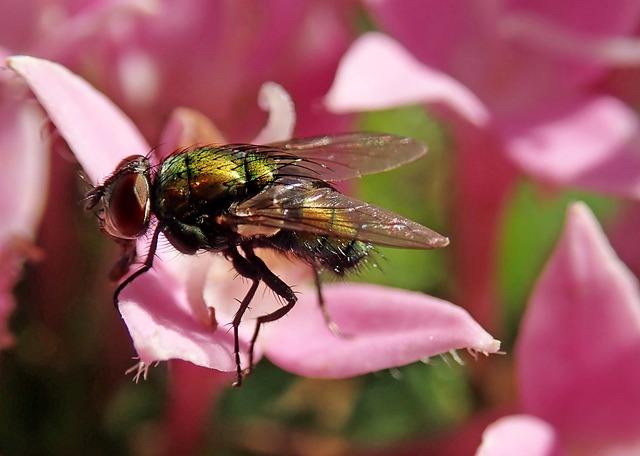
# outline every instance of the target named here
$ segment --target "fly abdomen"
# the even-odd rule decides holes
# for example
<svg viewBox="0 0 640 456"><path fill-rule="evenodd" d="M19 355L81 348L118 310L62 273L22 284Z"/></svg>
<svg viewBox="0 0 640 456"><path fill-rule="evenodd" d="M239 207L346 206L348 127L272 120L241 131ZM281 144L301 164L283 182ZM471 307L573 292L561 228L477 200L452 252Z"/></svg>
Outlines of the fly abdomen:
<svg viewBox="0 0 640 456"><path fill-rule="evenodd" d="M363 265L368 258L373 247L370 243L354 239L347 239L324 236L319 236L302 232L283 230L273 236L254 240L256 246L273 248L294 256L309 264L317 270L328 270L341 276Z"/></svg>
<svg viewBox="0 0 640 456"><path fill-rule="evenodd" d="M327 237L319 237L316 242L304 241L305 247L313 253L323 269L330 270L338 275L342 275L361 266L363 262L367 259L373 246L369 243L357 240L351 240Z"/></svg>

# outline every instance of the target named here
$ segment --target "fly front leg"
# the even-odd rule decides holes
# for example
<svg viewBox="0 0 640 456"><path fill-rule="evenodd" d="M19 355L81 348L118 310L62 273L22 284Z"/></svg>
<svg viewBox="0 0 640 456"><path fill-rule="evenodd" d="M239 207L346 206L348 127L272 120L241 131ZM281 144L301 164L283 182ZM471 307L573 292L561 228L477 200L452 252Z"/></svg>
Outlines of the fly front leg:
<svg viewBox="0 0 640 456"><path fill-rule="evenodd" d="M119 284L114 293L113 298L114 306L119 309L119 296L122 291L137 278L148 271L152 268L157 248L158 239L161 231L160 224L154 230L147 255L143 264L140 268L130 275ZM121 258L114 266L114 270L123 271L124 260ZM135 257L135 245L129 245L129 249L133 248L134 255L132 256L131 250L127 252L133 260ZM127 265L127 270L129 265Z"/></svg>

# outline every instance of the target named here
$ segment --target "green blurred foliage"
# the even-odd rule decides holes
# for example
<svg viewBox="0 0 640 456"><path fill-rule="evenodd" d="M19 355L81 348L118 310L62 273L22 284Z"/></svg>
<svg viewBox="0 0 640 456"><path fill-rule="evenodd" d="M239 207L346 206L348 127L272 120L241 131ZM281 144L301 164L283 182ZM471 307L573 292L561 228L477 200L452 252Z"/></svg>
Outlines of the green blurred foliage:
<svg viewBox="0 0 640 456"><path fill-rule="evenodd" d="M428 145L428 154L416 162L385 173L365 177L357 182L358 195L361 199L393 211L427 226L444 235L447 233L447 207L448 198L446 186L449 181L449 153L446 149L447 139L443 127L420 106L372 113L363 116L360 129L366 131L384 131L414 138ZM441 287L450 273L447 249L437 250L427 252L383 247L376 247L378 255L374 255L377 268L367 268L354 280L377 283L400 288L429 292Z"/></svg>
<svg viewBox="0 0 640 456"><path fill-rule="evenodd" d="M584 201L600 220L605 222L617 212L618 204L614 199L598 195L575 191L555 191L542 189L539 185L527 180L522 180L513 193L506 207L502 231L499 235L500 242L499 279L503 305L503 320L509 346L516 336L520 318L532 289L550 253L560 237L569 204L576 201Z"/></svg>

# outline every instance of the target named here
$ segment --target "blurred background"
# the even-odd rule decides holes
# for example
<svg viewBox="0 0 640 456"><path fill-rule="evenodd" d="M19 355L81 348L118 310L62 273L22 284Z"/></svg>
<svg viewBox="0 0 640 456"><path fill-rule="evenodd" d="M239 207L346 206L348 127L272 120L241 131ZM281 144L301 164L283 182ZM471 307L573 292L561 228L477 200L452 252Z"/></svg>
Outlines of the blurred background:
<svg viewBox="0 0 640 456"><path fill-rule="evenodd" d="M314 1L174 0L29 0L0 3L0 56L27 54L60 62L101 90L130 116L152 146L157 144L164 125L175 108L185 106L207 114L230 142L251 141L268 118L256 103L262 83L275 80L290 93L297 111L296 137L347 131L383 131L416 138L429 146L429 156L410 166L350 183L350 194L399 213L451 237L451 248L430 252L379 248L378 268L369 268L348 279L423 292L461 305L502 344L504 354L476 360L461 352L462 364L451 356L344 380L314 380L294 376L263 360L241 390L230 389L231 378L201 375L202 384L180 385L172 381L173 371L200 369L177 361L153 367L147 379L136 383L124 372L134 364L135 351L127 330L111 303L113 288L107 277L118 247L98 232L93 215L83 210L82 198L88 187L70 150L49 123L40 127L50 142L49 167L35 183L33 174L19 176L19 185L38 189L39 222L2 247L4 266L19 260L1 278L11 339L0 354L0 455L213 454L219 455L474 454L487 423L520 409L513 353L530 293L562 231L568 203L584 200L606 228L618 253L631 269L638 266L634 178L636 158L622 159L637 148L606 140L579 123L580 116L601 99L615 100L633 120L637 104L640 55L635 50L640 14L638 2L619 2L600 12L597 2L457 1L446 5L433 1ZM331 110L323 100L336 80L336 71L360 38L376 30L397 41L418 64L443 74L465 87L492 120L478 120L449 100L430 95L380 104L380 108ZM568 150L563 159L549 131L564 126L577 145L596 144L599 150ZM201 386L206 407L205 417L191 412L185 388L196 394ZM18 99L5 73L0 101L7 106ZM377 69L363 68L361 78L385 72L394 61L380 59ZM602 161L592 157L612 153L606 172L595 173ZM11 118L4 109L2 135L11 135ZM532 158L532 136L546 153ZM1 154L19 155L3 138ZM555 166L576 159L578 172ZM0 186L4 200L16 193Z"/></svg>

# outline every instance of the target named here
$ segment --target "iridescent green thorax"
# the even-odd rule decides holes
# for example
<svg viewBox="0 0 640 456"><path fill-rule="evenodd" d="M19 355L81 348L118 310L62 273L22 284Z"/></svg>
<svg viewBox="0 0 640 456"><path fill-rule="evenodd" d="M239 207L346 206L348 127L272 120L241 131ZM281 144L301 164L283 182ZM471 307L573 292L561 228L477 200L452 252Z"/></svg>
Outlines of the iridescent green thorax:
<svg viewBox="0 0 640 456"><path fill-rule="evenodd" d="M154 183L154 211L159 219L173 218L187 222L205 213L211 215L227 209L233 203L251 196L272 182L277 172L277 167L273 160L263 154L252 153L251 150L208 147L201 147L176 154L169 157L161 164Z"/></svg>

